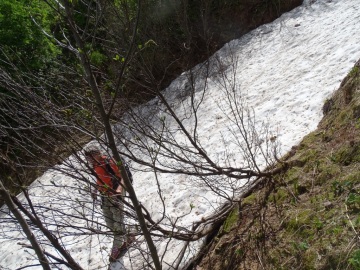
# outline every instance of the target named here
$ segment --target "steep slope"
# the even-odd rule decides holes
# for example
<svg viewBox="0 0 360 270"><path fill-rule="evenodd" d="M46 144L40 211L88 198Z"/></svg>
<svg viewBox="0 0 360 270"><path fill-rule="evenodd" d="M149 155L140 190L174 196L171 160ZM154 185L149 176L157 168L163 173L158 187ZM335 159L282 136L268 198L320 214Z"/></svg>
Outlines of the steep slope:
<svg viewBox="0 0 360 270"><path fill-rule="evenodd" d="M286 161L291 166L281 175L273 179L263 179L263 184L256 192L242 200L222 226L217 236L211 240L198 263L193 269L201 270L210 269L324 269L360 269L360 161L360 61L358 61L331 98L326 101L323 108L324 116L317 130L306 136L298 146L293 148Z"/></svg>
<svg viewBox="0 0 360 270"><path fill-rule="evenodd" d="M266 0L241 0L239 1L214 1L208 6L209 10L205 23L198 3L192 3L193 9L189 28L192 29L189 33L194 44L185 46L184 34L173 18L177 16L175 10L171 17L171 23L165 19L159 24L165 29L175 27L177 31L170 30L164 35L151 37L155 40L160 39L159 43L169 44L161 49L155 58L162 59L162 61L155 61L157 65L166 67L166 72L161 69L156 68L152 70L154 76L161 76L164 88L185 70L204 61L227 42L238 38L261 25L268 23L278 18L284 13L289 11L302 4L303 0L280 0L276 1ZM72 153L67 149L69 145L62 139L51 133L44 132L44 136L50 136L41 144L36 140L41 136L33 135L32 141L37 143L42 148L53 154L52 158L48 157L43 161L38 160L31 166L22 166L23 175L21 176L25 182L20 185L16 180L20 171L11 164L18 158L25 163L33 159L32 155L28 155L28 151L18 150L16 157L12 157L8 160L2 159L0 166L0 176L6 187L12 192L17 194L21 192L20 186L30 184L47 170ZM3 71L0 75L0 87L14 94L14 88L24 88L29 87L18 83L13 78ZM133 91L139 102L145 102L146 99L153 98L153 94L141 92L136 94L139 85L133 85ZM19 147L6 141L4 145L0 144L0 153L8 158L9 147ZM77 136L81 145L88 143L90 139L87 135L79 133L71 136ZM202 35L206 26L208 34L212 38L206 41ZM51 146L49 151L47 144L54 139L56 147ZM4 202L0 194L0 207ZM19 119L13 119L14 122L23 120ZM192 47L190 54L188 46ZM112 115L115 119L120 116ZM121 99L118 106L122 106ZM16 107L15 103L9 107ZM5 103L11 103L8 99Z"/></svg>

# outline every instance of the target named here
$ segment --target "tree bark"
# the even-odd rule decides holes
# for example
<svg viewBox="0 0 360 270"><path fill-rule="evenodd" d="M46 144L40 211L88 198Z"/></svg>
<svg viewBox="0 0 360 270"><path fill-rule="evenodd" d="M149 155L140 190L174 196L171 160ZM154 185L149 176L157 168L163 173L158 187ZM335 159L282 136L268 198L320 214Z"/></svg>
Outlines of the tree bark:
<svg viewBox="0 0 360 270"><path fill-rule="evenodd" d="M78 32L72 15L70 3L67 1L62 1L65 8L66 16L67 21L78 47L81 51L79 52L81 65L84 67L86 77L93 94L103 122L109 146L116 161L120 164L119 168L130 198L132 202L142 231L152 257L155 269L160 270L162 269L158 254L143 214L141 205L138 200L135 192L127 175L125 167L121 162L122 160L117 149L113 132L109 119L109 115L106 113L98 86L94 77L89 59L85 52L86 50L83 40Z"/></svg>

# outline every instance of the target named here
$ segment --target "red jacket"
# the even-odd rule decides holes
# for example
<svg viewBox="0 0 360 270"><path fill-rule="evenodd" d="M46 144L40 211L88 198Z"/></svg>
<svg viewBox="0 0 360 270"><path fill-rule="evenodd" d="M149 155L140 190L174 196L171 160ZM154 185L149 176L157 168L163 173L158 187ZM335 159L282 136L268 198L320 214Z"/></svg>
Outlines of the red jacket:
<svg viewBox="0 0 360 270"><path fill-rule="evenodd" d="M106 161L108 162L119 181L121 181L121 175L119 169L112 158L109 158L105 156L102 156L102 159L99 164L94 165L94 170L97 175L97 189L102 193L107 193L111 195L116 193L120 193L122 191L118 192L114 192L113 189L112 177L110 172L106 169Z"/></svg>

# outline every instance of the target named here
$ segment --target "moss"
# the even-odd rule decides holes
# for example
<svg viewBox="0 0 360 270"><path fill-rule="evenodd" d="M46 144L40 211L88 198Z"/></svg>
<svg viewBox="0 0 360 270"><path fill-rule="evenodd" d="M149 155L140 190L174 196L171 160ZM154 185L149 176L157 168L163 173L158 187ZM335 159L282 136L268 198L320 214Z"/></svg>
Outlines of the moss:
<svg viewBox="0 0 360 270"><path fill-rule="evenodd" d="M330 129L324 130L325 131L321 132L321 136L322 142L329 142L333 139L334 135L334 131L331 127Z"/></svg>
<svg viewBox="0 0 360 270"><path fill-rule="evenodd" d="M357 105L353 107L352 110L352 115L353 119L357 120L357 122L355 124L355 128L358 129L359 129L359 125L358 125L360 118L360 105Z"/></svg>
<svg viewBox="0 0 360 270"><path fill-rule="evenodd" d="M304 137L304 138L300 144L298 149L301 150L305 150L305 151L309 149L317 140L318 142L319 135L321 135L322 134L317 132L313 132Z"/></svg>
<svg viewBox="0 0 360 270"><path fill-rule="evenodd" d="M252 193L252 194L246 197L242 200L242 204L243 206L250 205L254 204L256 201L256 194Z"/></svg>
<svg viewBox="0 0 360 270"><path fill-rule="evenodd" d="M335 104L333 99L331 98L329 99L327 99L324 103L322 110L324 115L328 114L333 108Z"/></svg>
<svg viewBox="0 0 360 270"><path fill-rule="evenodd" d="M358 66L354 66L349 73L349 74L351 77L355 77L360 74L360 70Z"/></svg>
<svg viewBox="0 0 360 270"><path fill-rule="evenodd" d="M313 219L312 223L315 229L320 230L324 227L324 222L317 216Z"/></svg>
<svg viewBox="0 0 360 270"><path fill-rule="evenodd" d="M344 181L350 182L354 185L359 184L360 182L360 171L356 171L356 172L350 174L345 177Z"/></svg>
<svg viewBox="0 0 360 270"><path fill-rule="evenodd" d="M230 232L232 228L234 228L236 226L239 219L239 211L238 207L235 207L229 214L227 218L224 223L222 232L226 233Z"/></svg>
<svg viewBox="0 0 360 270"><path fill-rule="evenodd" d="M334 227L331 227L327 230L330 235L337 236L341 235L343 233L344 229L343 227L336 226L332 226Z"/></svg>
<svg viewBox="0 0 360 270"><path fill-rule="evenodd" d="M300 183L299 179L294 179L292 182L293 191L294 195L298 196L299 195L306 193L308 190L308 188L304 185Z"/></svg>
<svg viewBox="0 0 360 270"><path fill-rule="evenodd" d="M337 124L338 122L338 127L344 126L346 123L350 121L352 117L351 118L352 113L351 115L347 110L343 110L338 116L336 120Z"/></svg>
<svg viewBox="0 0 360 270"><path fill-rule="evenodd" d="M319 164L319 166L317 168L318 173L315 177L314 185L322 185L326 183L332 179L336 176L340 174L341 172L340 168L335 164L324 161L320 161Z"/></svg>
<svg viewBox="0 0 360 270"><path fill-rule="evenodd" d="M269 259L268 259L271 264L272 265L277 269L282 269L280 268L279 267L281 263L281 254L276 250L270 250L268 255Z"/></svg>
<svg viewBox="0 0 360 270"><path fill-rule="evenodd" d="M304 167L304 171L307 172L311 171L313 167L313 162L317 161L319 157L319 153L317 149L309 149L302 154L299 161L306 162L306 164Z"/></svg>
<svg viewBox="0 0 360 270"><path fill-rule="evenodd" d="M333 250L333 251L329 253L326 257L326 261L323 267L319 269L323 270L336 269L358 270L358 268L351 268L350 266L349 268L347 256L348 257L347 251Z"/></svg>
<svg viewBox="0 0 360 270"><path fill-rule="evenodd" d="M270 201L276 204L277 205L281 205L289 198L287 190L283 188L279 188L276 192L271 194L268 199L268 201Z"/></svg>
<svg viewBox="0 0 360 270"><path fill-rule="evenodd" d="M292 168L287 171L285 176L288 181L288 182L292 182L294 180L298 179L298 178L300 174L301 173L299 168L295 167Z"/></svg>
<svg viewBox="0 0 360 270"><path fill-rule="evenodd" d="M317 269L314 267L317 259L317 255L316 250L311 249L313 248L308 248L304 253L302 257L302 261L304 265L303 269L310 269L308 270Z"/></svg>
<svg viewBox="0 0 360 270"><path fill-rule="evenodd" d="M348 195L345 202L347 206L348 206L350 210L356 213L358 213L360 209L360 194L358 192L354 191L353 191L348 194Z"/></svg>
<svg viewBox="0 0 360 270"><path fill-rule="evenodd" d="M302 227L303 226L308 224L311 219L312 210L306 209L301 211L293 213L292 212L292 216L287 220L286 225L286 229L292 231L296 231Z"/></svg>
<svg viewBox="0 0 360 270"><path fill-rule="evenodd" d="M357 143L353 143L352 145L346 145L341 148L331 155L330 158L332 162L345 166L347 166L354 162L360 162L360 145L357 141Z"/></svg>
<svg viewBox="0 0 360 270"><path fill-rule="evenodd" d="M352 156L352 162L360 162L360 144L359 142L354 145L353 144L351 154Z"/></svg>

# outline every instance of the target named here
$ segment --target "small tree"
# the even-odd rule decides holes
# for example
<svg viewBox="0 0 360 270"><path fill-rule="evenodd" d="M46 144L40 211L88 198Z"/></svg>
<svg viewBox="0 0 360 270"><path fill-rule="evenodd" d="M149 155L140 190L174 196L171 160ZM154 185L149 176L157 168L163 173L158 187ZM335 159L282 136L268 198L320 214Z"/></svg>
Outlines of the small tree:
<svg viewBox="0 0 360 270"><path fill-rule="evenodd" d="M146 244L138 249L144 261L136 267L162 269L166 263L175 269L179 268L191 241L197 241L212 232L240 199L246 188L251 190L256 180L264 176L270 177L279 171L273 169L277 146L270 129L265 123L256 123L254 112L248 107L236 81L237 61L230 48L226 60L216 56L185 73L172 86L172 90L162 91L162 81L154 77L146 57L157 43L149 38L141 47L137 41L145 38L139 30L142 2L74 1L46 1L59 17L59 31L54 39L58 44L74 53L78 59L78 66L74 69L68 66L65 87L56 86L56 94L50 98L41 91L42 87L34 88L14 81L6 72L2 72L2 86L13 94L2 95L2 103L16 106L3 106L2 130L3 136L12 137L8 152L2 152L2 158L17 177L17 184L22 185L27 176L18 169L30 166L38 168L38 164L54 165L56 161L62 162L45 175L39 184L23 190L27 201L22 203L3 188L4 195L11 198L35 228L39 246L49 245L60 254L44 253L49 259L49 265L61 263L72 269L81 269L68 247L62 244L70 236L74 237L72 241L92 241L92 235L105 236L115 233L106 229L90 201L88 194L93 182L89 174L90 170L80 151L84 143L78 139L93 139L117 161L126 185L130 201L125 200L125 213L130 223L139 227ZM164 192L164 175L184 176L184 186L198 186L218 196L225 205L218 210L219 204L210 204L215 213L185 225L185 217L191 213L193 206L177 215L169 211ZM123 159L133 161L133 171L145 171L152 177L160 207L157 214L146 206L130 182L123 163ZM203 108L216 111L216 117L212 121L222 127L221 141L215 142L222 151L207 146L210 130L203 117L206 112ZM129 85L139 85L157 98L137 108L128 97L125 87ZM180 256L172 262L165 261L164 256L170 245L170 240L180 240L183 246ZM117 29L108 28L118 20L132 28L130 39L119 44ZM29 151L30 160L16 160L18 151ZM222 93L222 100L210 100L214 90ZM55 171L69 177L69 182L61 182ZM156 248L157 242L164 239L165 243L162 253ZM48 203L36 197L36 190L40 190ZM105 59L110 60L111 69L104 68ZM58 141L62 141L62 147L53 151ZM126 10L135 5L137 13ZM118 44L125 46L120 55ZM59 40L59 33L63 34L63 40ZM15 119L16 126L8 119ZM73 83L69 74L74 74ZM53 187L58 191L54 195Z"/></svg>

